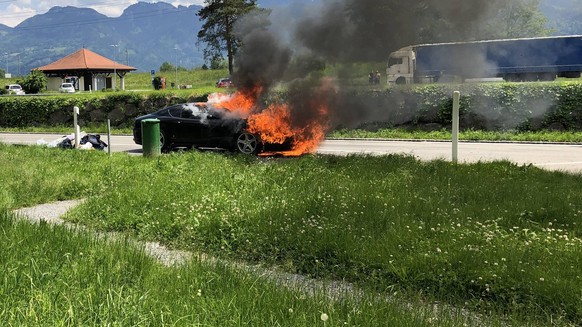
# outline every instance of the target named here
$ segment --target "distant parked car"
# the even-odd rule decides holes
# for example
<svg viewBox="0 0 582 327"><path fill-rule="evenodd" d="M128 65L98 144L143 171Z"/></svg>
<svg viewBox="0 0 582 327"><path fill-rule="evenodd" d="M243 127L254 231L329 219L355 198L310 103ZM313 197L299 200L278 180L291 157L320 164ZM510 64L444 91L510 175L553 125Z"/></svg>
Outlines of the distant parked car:
<svg viewBox="0 0 582 327"><path fill-rule="evenodd" d="M233 87L234 85L234 84L230 78L222 78L217 81L216 86L220 88L224 88Z"/></svg>
<svg viewBox="0 0 582 327"><path fill-rule="evenodd" d="M59 91L62 93L75 93L75 89L73 84L71 83L62 83L60 86Z"/></svg>
<svg viewBox="0 0 582 327"><path fill-rule="evenodd" d="M6 88L7 89L9 94L24 95L25 93L22 88L19 84L9 84L11 85L7 85Z"/></svg>

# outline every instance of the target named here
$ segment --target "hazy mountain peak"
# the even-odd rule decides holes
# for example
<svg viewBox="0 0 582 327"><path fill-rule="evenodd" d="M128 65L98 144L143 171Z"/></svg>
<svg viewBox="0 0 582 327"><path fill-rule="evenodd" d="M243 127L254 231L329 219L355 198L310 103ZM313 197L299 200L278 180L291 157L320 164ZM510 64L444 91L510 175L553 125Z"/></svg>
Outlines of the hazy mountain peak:
<svg viewBox="0 0 582 327"><path fill-rule="evenodd" d="M164 2L159 2L153 3L143 2L139 2L131 5L125 9L121 17L128 15L137 14L150 13L154 10L176 10L176 8L171 4Z"/></svg>
<svg viewBox="0 0 582 327"><path fill-rule="evenodd" d="M60 7L62 6L56 6L51 8L48 12L34 16L25 20L14 28L16 29L27 28L34 26L52 26L52 23L56 25L67 22L79 22L84 20L107 19L108 17L90 8L81 8L70 6Z"/></svg>

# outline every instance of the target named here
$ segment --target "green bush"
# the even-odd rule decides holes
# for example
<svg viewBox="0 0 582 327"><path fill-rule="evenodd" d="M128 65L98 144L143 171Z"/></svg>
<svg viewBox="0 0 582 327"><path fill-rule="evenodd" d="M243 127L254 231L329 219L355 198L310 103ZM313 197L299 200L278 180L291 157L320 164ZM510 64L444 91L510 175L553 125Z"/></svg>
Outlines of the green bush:
<svg viewBox="0 0 582 327"><path fill-rule="evenodd" d="M42 92L42 90L46 89L47 83L47 79L43 72L34 70L22 80L18 80L17 83L21 85L24 90L27 94L36 94Z"/></svg>
<svg viewBox="0 0 582 327"><path fill-rule="evenodd" d="M374 129L392 127L441 130L450 126L452 113L452 92L458 89L461 93L461 130L503 131L582 130L582 84L574 82L560 83L503 83L454 85L450 84L438 84L389 88L385 91L353 90L336 93L330 101L333 109L336 128L353 128ZM81 107L81 119L85 122L100 123L111 117L113 126L129 126L135 117L175 103L194 101L205 101L207 95L201 94L175 93L168 91L146 93L116 92L87 95L72 98L59 96L47 97L0 97L0 127L55 126L72 121L72 106ZM305 91L294 89L272 93L267 102L302 102L306 97ZM348 121L351 126L344 126Z"/></svg>
<svg viewBox="0 0 582 327"><path fill-rule="evenodd" d="M204 95L189 94L177 95L170 92L153 92L149 94L144 94L129 92L114 92L110 93L99 93L75 97L57 96L33 97L0 97L0 127L11 128L42 126L59 126L73 122L73 108L76 106L80 108L80 120L82 124L89 123L102 123L110 118L112 126L119 127L132 126L134 118L172 104L204 99Z"/></svg>
<svg viewBox="0 0 582 327"><path fill-rule="evenodd" d="M384 92L354 92L348 101L352 103L366 103L375 102L375 106L383 108L380 114L371 115L374 118L385 117L379 120L363 121L367 124L383 122L392 126L409 126L415 128L434 123L440 129L450 127L452 118L452 93L456 90L461 91L460 127L464 130L484 130L501 131L506 130L537 131L546 129L563 130L582 130L582 84L574 82L567 83L507 83L448 85L430 85L407 87L396 87Z"/></svg>

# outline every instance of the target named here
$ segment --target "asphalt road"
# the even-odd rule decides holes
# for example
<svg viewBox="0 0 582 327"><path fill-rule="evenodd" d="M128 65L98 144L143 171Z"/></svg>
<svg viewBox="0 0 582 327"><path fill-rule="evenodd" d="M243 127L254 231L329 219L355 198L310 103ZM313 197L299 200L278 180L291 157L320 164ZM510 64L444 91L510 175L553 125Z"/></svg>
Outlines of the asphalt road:
<svg viewBox="0 0 582 327"><path fill-rule="evenodd" d="M513 143L484 143L460 142L458 150L458 162L469 162L506 160L520 164L530 164L549 170L557 170L578 173L582 173L582 145L562 144L535 144ZM452 159L452 142L397 141L383 140L325 140L316 152L324 154L343 155L359 153L364 153L373 155L392 154L406 154L414 156L421 160ZM35 144L41 139L49 142L63 136L59 134L22 134L0 133L0 142L15 144ZM140 146L133 143L132 136L122 135L113 135L110 144L112 151L140 154L142 150ZM106 143L106 136L102 136Z"/></svg>

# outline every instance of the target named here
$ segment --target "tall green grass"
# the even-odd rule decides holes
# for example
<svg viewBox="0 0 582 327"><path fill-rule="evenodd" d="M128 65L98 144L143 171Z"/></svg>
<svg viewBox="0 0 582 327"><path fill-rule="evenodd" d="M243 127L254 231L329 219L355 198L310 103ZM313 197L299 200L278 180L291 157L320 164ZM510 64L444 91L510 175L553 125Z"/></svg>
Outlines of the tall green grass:
<svg viewBox="0 0 582 327"><path fill-rule="evenodd" d="M543 131L529 132L507 131L464 130L459 133L459 139L469 141L504 141L527 142L559 142L582 143L582 132L568 131ZM396 128L383 128L373 131L361 129L355 129L351 130L345 129L333 131L329 134L329 137L336 138L348 138L371 139L377 138L382 139L429 140L452 140L452 134L450 130L427 131L415 130L408 130Z"/></svg>
<svg viewBox="0 0 582 327"><path fill-rule="evenodd" d="M433 321L452 326L471 322L471 318L444 312L433 314L429 308L407 309L400 305L369 296L358 298L347 295L344 300L332 301L322 291L313 297L301 292L289 290L261 277L217 263L211 264L195 260L181 267L164 267L145 255L144 251L125 239L99 239L85 231L72 231L60 226L51 226L45 223L35 225L17 221L4 211L0 216L0 229L3 250L0 254L0 321L7 326L228 326L354 326L431 326ZM327 321L322 320L323 313L328 317Z"/></svg>
<svg viewBox="0 0 582 327"><path fill-rule="evenodd" d="M580 220L582 213L582 176L546 171L530 166L519 166L506 162L457 165L442 161L424 163L407 156L366 157L307 156L289 159L268 159L200 152L174 153L153 159L116 154L111 159L99 152L80 152L6 146L0 146L0 180L4 186L0 194L0 203L13 207L72 197L89 197L84 205L73 211L67 219L100 229L122 231L142 239L157 240L174 247L279 266L289 271L320 277L347 280L366 288L371 292L421 294L424 298L508 316L519 322L564 323L579 324L582 320L582 269L580 263L582 244ZM11 182L14 176L26 176L30 183Z"/></svg>
<svg viewBox="0 0 582 327"><path fill-rule="evenodd" d="M172 89L171 84L173 82L175 88L179 85L191 85L193 89L207 88L216 89L215 84L219 78L228 77L228 70L209 70L196 69L192 70L177 70L177 84L176 81L176 72L172 71L162 72L157 72L156 76L165 77L166 79L166 89ZM126 75L125 85L127 90L153 90L151 75L148 73L131 73Z"/></svg>

